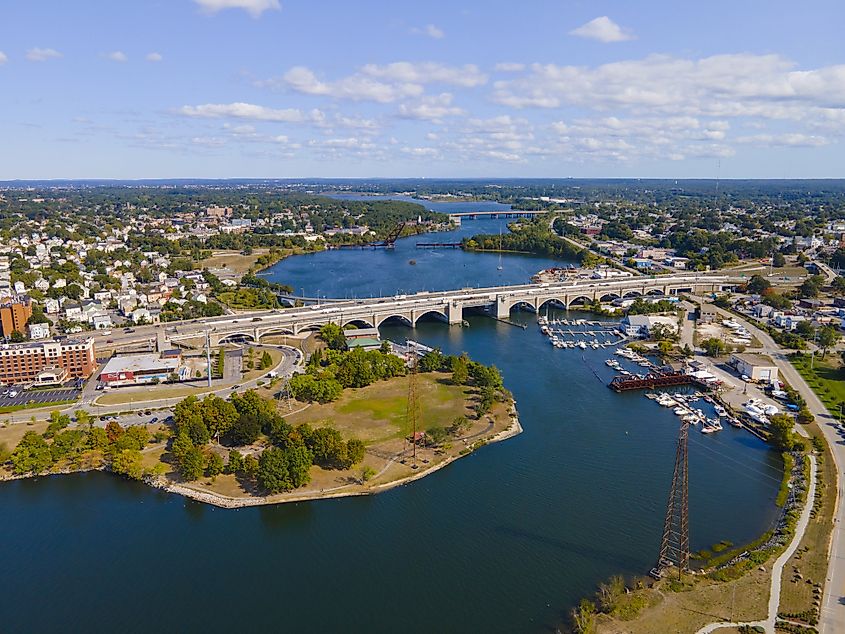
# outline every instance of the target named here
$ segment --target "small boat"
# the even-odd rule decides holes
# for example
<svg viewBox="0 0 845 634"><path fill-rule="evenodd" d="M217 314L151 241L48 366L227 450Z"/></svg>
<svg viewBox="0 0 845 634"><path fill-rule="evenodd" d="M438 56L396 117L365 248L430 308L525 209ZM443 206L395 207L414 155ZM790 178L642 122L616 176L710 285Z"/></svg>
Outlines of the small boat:
<svg viewBox="0 0 845 634"><path fill-rule="evenodd" d="M585 342L582 341L577 344L579 348L584 349L586 349L587 346Z"/></svg>

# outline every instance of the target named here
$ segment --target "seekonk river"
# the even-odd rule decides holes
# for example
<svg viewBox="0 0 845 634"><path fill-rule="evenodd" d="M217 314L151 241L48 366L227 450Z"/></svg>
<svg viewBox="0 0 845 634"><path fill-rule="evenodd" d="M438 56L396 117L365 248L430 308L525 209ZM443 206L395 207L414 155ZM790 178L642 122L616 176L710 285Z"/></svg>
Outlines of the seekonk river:
<svg viewBox="0 0 845 634"><path fill-rule="evenodd" d="M0 484L2 523L0 579L0 629L4 632L400 632L545 632L561 622L572 605L612 574L645 575L656 559L673 466L678 417L639 394L616 394L608 389L610 349L556 350L538 330L534 314L515 312L513 319L528 324L526 331L482 316L468 315L469 327L451 327L433 320L412 330L397 323L382 327L384 337L413 339L499 367L516 400L524 434L485 448L415 483L374 496L225 511L100 473L50 477ZM415 249L422 236L399 240L395 250L331 251L288 259L275 266L267 277L313 294L341 297L526 282L535 271L560 262L506 254L498 271L498 255ZM690 538L693 551L726 539L738 544L754 539L775 521L781 457L751 435L726 425L721 433L706 435L690 430ZM437 240L451 240L479 232L497 233L507 220L474 220ZM442 210L496 208L490 204L426 204Z"/></svg>

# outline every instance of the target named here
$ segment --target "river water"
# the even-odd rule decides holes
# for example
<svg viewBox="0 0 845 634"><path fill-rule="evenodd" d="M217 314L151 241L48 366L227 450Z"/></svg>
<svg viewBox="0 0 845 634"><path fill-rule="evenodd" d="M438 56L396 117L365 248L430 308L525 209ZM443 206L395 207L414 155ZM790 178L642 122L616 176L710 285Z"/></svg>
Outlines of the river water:
<svg viewBox="0 0 845 634"><path fill-rule="evenodd" d="M483 449L418 482L375 496L239 510L220 510L97 473L14 482L0 485L3 533L0 578L3 631L231 632L272 630L291 632L543 632L556 625L575 602L612 574L644 575L656 558L673 463L679 419L640 394L615 394L603 385L612 377L604 362L610 350L557 350L538 332L534 315L514 312L513 319L528 324L526 331L479 315L468 317L469 327L450 327L432 320L412 330L396 323L383 326L383 335L399 340L411 337L451 353L468 352L474 359L499 366L518 403L524 434ZM275 266L268 278L317 294L340 296L523 282L538 269L560 263L515 255L504 256L498 271L498 255L416 250L414 243L427 237L412 237L398 242L395 251L335 251L288 259ZM749 434L727 426L723 432L707 436L690 431L690 538L693 551L725 539L738 543L753 539L773 523L781 458ZM495 233L504 222L478 219L441 240L481 231Z"/></svg>

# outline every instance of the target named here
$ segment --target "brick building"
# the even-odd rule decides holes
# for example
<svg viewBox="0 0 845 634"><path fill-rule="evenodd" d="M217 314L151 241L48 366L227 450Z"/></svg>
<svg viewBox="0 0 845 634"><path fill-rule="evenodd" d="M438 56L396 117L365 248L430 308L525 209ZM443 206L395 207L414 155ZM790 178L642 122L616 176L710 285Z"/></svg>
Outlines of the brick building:
<svg viewBox="0 0 845 634"><path fill-rule="evenodd" d="M0 325L3 337L9 337L13 332L17 331L23 334L27 331L25 327L27 320L32 316L32 306L31 299L27 296L16 296L3 299L0 303Z"/></svg>
<svg viewBox="0 0 845 634"><path fill-rule="evenodd" d="M93 339L67 339L67 340L6 345L0 346L0 384L23 384L36 382L40 373L47 369L63 369L70 378L88 378L97 368Z"/></svg>

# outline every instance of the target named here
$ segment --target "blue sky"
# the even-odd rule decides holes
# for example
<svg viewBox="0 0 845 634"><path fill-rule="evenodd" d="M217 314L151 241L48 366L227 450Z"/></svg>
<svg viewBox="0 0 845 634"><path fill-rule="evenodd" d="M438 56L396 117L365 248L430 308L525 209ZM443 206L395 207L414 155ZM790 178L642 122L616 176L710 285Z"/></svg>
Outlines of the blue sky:
<svg viewBox="0 0 845 634"><path fill-rule="evenodd" d="M0 154L0 179L31 178L271 177L493 177L720 177L792 178L845 176L845 46L841 34L845 5L835 1L734 0L705 2L520 0L337 1L333 0L7 0L0 9L0 128L5 148Z"/></svg>

